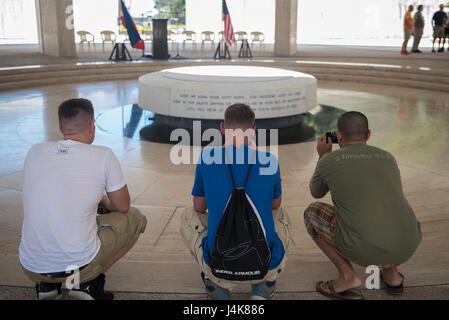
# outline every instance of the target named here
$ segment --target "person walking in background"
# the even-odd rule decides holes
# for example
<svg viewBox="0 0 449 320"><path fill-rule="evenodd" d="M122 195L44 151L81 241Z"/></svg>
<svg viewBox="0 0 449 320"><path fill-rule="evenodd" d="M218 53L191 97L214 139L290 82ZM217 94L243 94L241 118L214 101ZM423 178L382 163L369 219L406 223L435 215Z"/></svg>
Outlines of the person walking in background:
<svg viewBox="0 0 449 320"><path fill-rule="evenodd" d="M404 41L402 47L401 54L403 55L407 55L411 54L407 51L408 40L409 41L413 32L414 26L414 22L411 14L414 10L414 6L410 5L408 10L405 15L404 20Z"/></svg>
<svg viewBox="0 0 449 320"><path fill-rule="evenodd" d="M423 33L425 24L425 22L424 18L422 14L423 9L423 5L419 5L413 19L414 21L414 31L413 29L414 40L411 52L414 53L422 53L422 51L418 49Z"/></svg>
<svg viewBox="0 0 449 320"><path fill-rule="evenodd" d="M444 50L445 38L445 32L444 25L447 24L447 15L445 11L444 13L444 6L442 3L440 6L440 10L434 13L432 20L433 30L434 30L433 39L433 43L432 52L436 52L435 47L435 43L437 38L439 39L438 52L443 52ZM443 45L442 42L442 38L443 40Z"/></svg>

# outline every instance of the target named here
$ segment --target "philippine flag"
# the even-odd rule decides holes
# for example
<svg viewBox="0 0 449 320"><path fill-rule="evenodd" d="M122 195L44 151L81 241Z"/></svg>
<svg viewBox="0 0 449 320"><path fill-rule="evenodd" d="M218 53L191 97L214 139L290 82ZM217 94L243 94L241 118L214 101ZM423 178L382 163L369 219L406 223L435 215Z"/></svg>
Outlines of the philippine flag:
<svg viewBox="0 0 449 320"><path fill-rule="evenodd" d="M132 47L138 49L145 50L145 44L143 40L141 38L137 30L137 28L134 21L130 15L125 5L124 4L123 0L119 0L119 13L120 19L122 24L127 30Z"/></svg>

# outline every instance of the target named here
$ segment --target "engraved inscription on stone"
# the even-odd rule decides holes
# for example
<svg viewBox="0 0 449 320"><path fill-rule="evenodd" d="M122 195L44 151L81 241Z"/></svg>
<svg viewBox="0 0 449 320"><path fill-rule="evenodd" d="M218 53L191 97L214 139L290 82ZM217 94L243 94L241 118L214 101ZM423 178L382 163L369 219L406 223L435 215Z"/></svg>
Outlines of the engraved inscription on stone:
<svg viewBox="0 0 449 320"><path fill-rule="evenodd" d="M301 108L305 101L305 97L300 90L284 92L257 94L253 94L243 95L239 93L234 95L210 94L180 93L173 90L171 98L171 106L172 110L177 109L192 112L210 113L223 112L227 106L236 103L245 103L252 107L255 112L260 115L266 113L287 111L291 112Z"/></svg>

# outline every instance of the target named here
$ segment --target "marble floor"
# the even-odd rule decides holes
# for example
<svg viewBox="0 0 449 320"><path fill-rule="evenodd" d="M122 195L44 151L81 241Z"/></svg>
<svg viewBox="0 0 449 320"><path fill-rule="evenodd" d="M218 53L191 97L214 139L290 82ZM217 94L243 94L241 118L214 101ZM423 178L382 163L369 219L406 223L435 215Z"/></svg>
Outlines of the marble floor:
<svg viewBox="0 0 449 320"><path fill-rule="evenodd" d="M438 287L438 296L449 299L449 177L449 94L384 86L319 82L318 102L347 110L361 111L369 117L372 136L370 143L390 151L398 161L406 196L422 224L423 241L415 256L400 268L406 277L406 286L410 288L424 287L428 289L415 292L414 297L424 298L429 289ZM140 209L148 218L148 228L131 252L109 270L107 277L107 288L115 291L154 294L147 297L183 298L187 295L202 295L203 289L198 267L183 244L178 231L181 212L192 203L190 194L194 175L194 165L174 165L168 160L171 146L125 138L98 130L94 144L110 146L120 159L132 197L132 205ZM81 97L92 100L97 116L120 105L136 102L138 98L137 81L121 81L89 84L59 85L0 94L0 286L31 287L32 283L25 277L19 266L18 251L23 213L21 199L23 160L29 148L34 144L42 141L59 139L57 109L60 102L68 98ZM308 193L308 182L317 160L314 141L297 144L279 146L279 156L283 182L283 205L289 213L293 224L287 269L278 282L277 290L286 298L297 297L294 293L313 292L315 281L333 278L336 274L335 270L307 235L302 220L303 211L313 199ZM238 287L236 292L248 292L248 288ZM363 269L357 269L361 277L365 277Z"/></svg>

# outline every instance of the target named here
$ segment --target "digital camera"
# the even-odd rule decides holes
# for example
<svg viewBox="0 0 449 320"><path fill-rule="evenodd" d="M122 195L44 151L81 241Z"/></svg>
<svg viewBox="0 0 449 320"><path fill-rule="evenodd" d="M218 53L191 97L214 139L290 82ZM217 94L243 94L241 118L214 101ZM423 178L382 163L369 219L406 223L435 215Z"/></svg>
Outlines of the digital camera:
<svg viewBox="0 0 449 320"><path fill-rule="evenodd" d="M337 132L326 132L326 143L330 142L329 141L330 138L333 144L338 144L338 141Z"/></svg>

